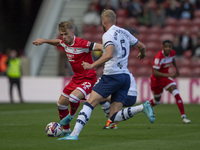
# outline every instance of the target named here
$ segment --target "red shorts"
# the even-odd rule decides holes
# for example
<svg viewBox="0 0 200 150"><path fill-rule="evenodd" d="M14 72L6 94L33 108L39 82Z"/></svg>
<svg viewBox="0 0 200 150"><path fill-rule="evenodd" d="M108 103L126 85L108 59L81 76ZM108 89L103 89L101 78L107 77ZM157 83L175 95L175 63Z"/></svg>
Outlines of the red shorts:
<svg viewBox="0 0 200 150"><path fill-rule="evenodd" d="M69 96L72 92L73 91L76 89L83 93L83 94L85 97L91 92L93 87L97 80L96 76L95 78L91 79L85 79L79 80L71 78L73 79L67 84L63 90L63 91L62 95L66 97L70 97Z"/></svg>
<svg viewBox="0 0 200 150"><path fill-rule="evenodd" d="M151 79L151 90L154 96L161 96L162 93L164 88L166 89L170 87L172 85L176 85L176 83L173 79L173 78L166 77L162 77L158 78L154 77L152 78Z"/></svg>

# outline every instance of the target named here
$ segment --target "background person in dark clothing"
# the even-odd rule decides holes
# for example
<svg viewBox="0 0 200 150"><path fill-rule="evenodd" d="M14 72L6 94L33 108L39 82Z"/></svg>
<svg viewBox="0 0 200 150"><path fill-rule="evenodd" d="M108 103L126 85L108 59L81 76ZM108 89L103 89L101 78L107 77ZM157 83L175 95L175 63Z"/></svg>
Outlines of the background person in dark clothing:
<svg viewBox="0 0 200 150"><path fill-rule="evenodd" d="M7 69L6 74L9 80L10 87L9 88L10 99L11 103L15 102L13 100L13 85L16 85L18 90L18 93L20 98L20 102L23 103L23 100L21 92L21 85L20 81L21 75L21 62L19 58L17 56L17 51L15 49L11 49L9 54L7 64Z"/></svg>

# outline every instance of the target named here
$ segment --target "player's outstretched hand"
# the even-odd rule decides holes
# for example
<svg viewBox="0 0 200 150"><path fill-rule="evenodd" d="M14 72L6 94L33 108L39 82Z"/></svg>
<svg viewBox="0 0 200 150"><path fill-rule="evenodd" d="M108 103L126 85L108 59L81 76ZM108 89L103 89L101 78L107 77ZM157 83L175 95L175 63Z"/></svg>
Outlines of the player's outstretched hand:
<svg viewBox="0 0 200 150"><path fill-rule="evenodd" d="M137 56L140 60L141 59L145 58L145 54L140 52Z"/></svg>
<svg viewBox="0 0 200 150"><path fill-rule="evenodd" d="M92 65L88 63L83 61L82 64L83 68L86 70L92 69Z"/></svg>
<svg viewBox="0 0 200 150"><path fill-rule="evenodd" d="M37 39L34 41L32 43L37 46L38 45L42 45L44 43L43 40L44 39L38 39L40 38Z"/></svg>

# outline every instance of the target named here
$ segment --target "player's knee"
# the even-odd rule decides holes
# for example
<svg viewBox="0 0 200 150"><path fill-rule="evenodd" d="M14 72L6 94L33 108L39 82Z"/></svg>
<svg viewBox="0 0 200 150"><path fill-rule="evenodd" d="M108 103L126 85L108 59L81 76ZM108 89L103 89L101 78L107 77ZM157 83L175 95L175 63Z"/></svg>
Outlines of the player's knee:
<svg viewBox="0 0 200 150"><path fill-rule="evenodd" d="M176 88L175 90L172 91L172 95L174 96L180 93L179 92Z"/></svg>
<svg viewBox="0 0 200 150"><path fill-rule="evenodd" d="M77 103L81 100L80 99L72 94L70 94L69 101L73 103Z"/></svg>
<svg viewBox="0 0 200 150"><path fill-rule="evenodd" d="M153 101L154 101L155 104L160 104L160 99L162 98L158 97L154 97Z"/></svg>

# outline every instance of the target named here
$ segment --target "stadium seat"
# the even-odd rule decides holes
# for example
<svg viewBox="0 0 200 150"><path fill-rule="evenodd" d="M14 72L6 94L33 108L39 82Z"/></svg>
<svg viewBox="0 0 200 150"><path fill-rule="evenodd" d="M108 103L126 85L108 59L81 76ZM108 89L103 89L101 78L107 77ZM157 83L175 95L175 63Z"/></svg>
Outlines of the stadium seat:
<svg viewBox="0 0 200 150"><path fill-rule="evenodd" d="M178 23L178 20L174 18L170 17L167 17L166 20L166 26L169 26L167 25L172 26L176 27Z"/></svg>
<svg viewBox="0 0 200 150"><path fill-rule="evenodd" d="M131 66L137 66L138 65L137 61L138 63L137 57L129 57L128 61L128 65Z"/></svg>
<svg viewBox="0 0 200 150"><path fill-rule="evenodd" d="M133 75L137 77L137 76L142 77L140 76L146 77L150 77L150 76L152 72L151 67L149 66L139 66L141 67L137 67L134 72Z"/></svg>
<svg viewBox="0 0 200 150"><path fill-rule="evenodd" d="M82 38L90 41L92 40L94 43L94 37L93 39L94 35L90 33L83 33Z"/></svg>
<svg viewBox="0 0 200 150"><path fill-rule="evenodd" d="M153 34L148 34L148 37L147 38L149 42L160 42L159 37L160 39L160 34L155 34L157 33Z"/></svg>
<svg viewBox="0 0 200 150"><path fill-rule="evenodd" d="M137 29L140 34L148 34L148 32L150 28L146 26L138 26Z"/></svg>
<svg viewBox="0 0 200 150"><path fill-rule="evenodd" d="M169 40L173 41L173 34L163 34L160 38L161 42L165 40Z"/></svg>
<svg viewBox="0 0 200 150"><path fill-rule="evenodd" d="M145 43L147 50L154 51L155 51L159 50L161 46L161 42L158 40L160 38L158 37L157 36L157 41L152 41L152 43L150 38L149 40L150 42Z"/></svg>
<svg viewBox="0 0 200 150"><path fill-rule="evenodd" d="M180 65L180 67L192 67L191 59L185 58L187 57L182 57Z"/></svg>
<svg viewBox="0 0 200 150"><path fill-rule="evenodd" d="M176 28L175 33L179 35L183 34L185 30L190 30L189 26L188 28L184 26L181 26Z"/></svg>
<svg viewBox="0 0 200 150"><path fill-rule="evenodd" d="M200 18L200 10L195 10L194 13L194 18Z"/></svg>
<svg viewBox="0 0 200 150"><path fill-rule="evenodd" d="M189 28L191 26L191 22L193 22L189 19L179 19L178 23L178 27L183 26L187 28Z"/></svg>
<svg viewBox="0 0 200 150"><path fill-rule="evenodd" d="M149 29L149 34L155 34L160 35L162 32L162 28L157 26L154 26Z"/></svg>
<svg viewBox="0 0 200 150"><path fill-rule="evenodd" d="M192 76L193 72L192 74L192 68L190 67L179 67L180 76L183 77L188 77Z"/></svg>
<svg viewBox="0 0 200 150"><path fill-rule="evenodd" d="M104 31L103 28L100 24L99 26L96 26L96 33L102 33L103 35Z"/></svg>
<svg viewBox="0 0 200 150"><path fill-rule="evenodd" d="M200 77L200 67L196 67L192 69L192 76L195 77Z"/></svg>
<svg viewBox="0 0 200 150"><path fill-rule="evenodd" d="M119 9L117 10L116 11L116 15L117 17L121 17L126 18L128 15L128 13L126 9Z"/></svg>
<svg viewBox="0 0 200 150"><path fill-rule="evenodd" d="M200 18L196 18L194 19L193 20L191 23L192 23L192 26L196 26L200 27Z"/></svg>
<svg viewBox="0 0 200 150"><path fill-rule="evenodd" d="M185 52L184 50L183 56L187 59L191 59L192 57L192 51L190 50L186 50Z"/></svg>
<svg viewBox="0 0 200 150"><path fill-rule="evenodd" d="M126 21L130 21L129 22L132 27L136 26L138 22L136 18L134 17L130 17L126 19Z"/></svg>
<svg viewBox="0 0 200 150"><path fill-rule="evenodd" d="M197 35L197 33L200 29L200 26L196 25L197 26L191 26L190 29L191 35Z"/></svg>
<svg viewBox="0 0 200 150"><path fill-rule="evenodd" d="M95 33L96 31L96 26L90 25L83 25L83 33Z"/></svg>
<svg viewBox="0 0 200 150"><path fill-rule="evenodd" d="M176 31L176 27L174 26L169 26L171 25L167 26L164 28L163 27L162 33L165 34L171 34L175 32Z"/></svg>
<svg viewBox="0 0 200 150"><path fill-rule="evenodd" d="M116 22L117 26L122 27L124 27L126 19L127 18L121 17L117 17L117 21Z"/></svg>
<svg viewBox="0 0 200 150"><path fill-rule="evenodd" d="M139 35L136 35L136 38L139 38L137 39L143 43L146 43L148 39L147 36L148 38L148 34L144 33L140 33Z"/></svg>

